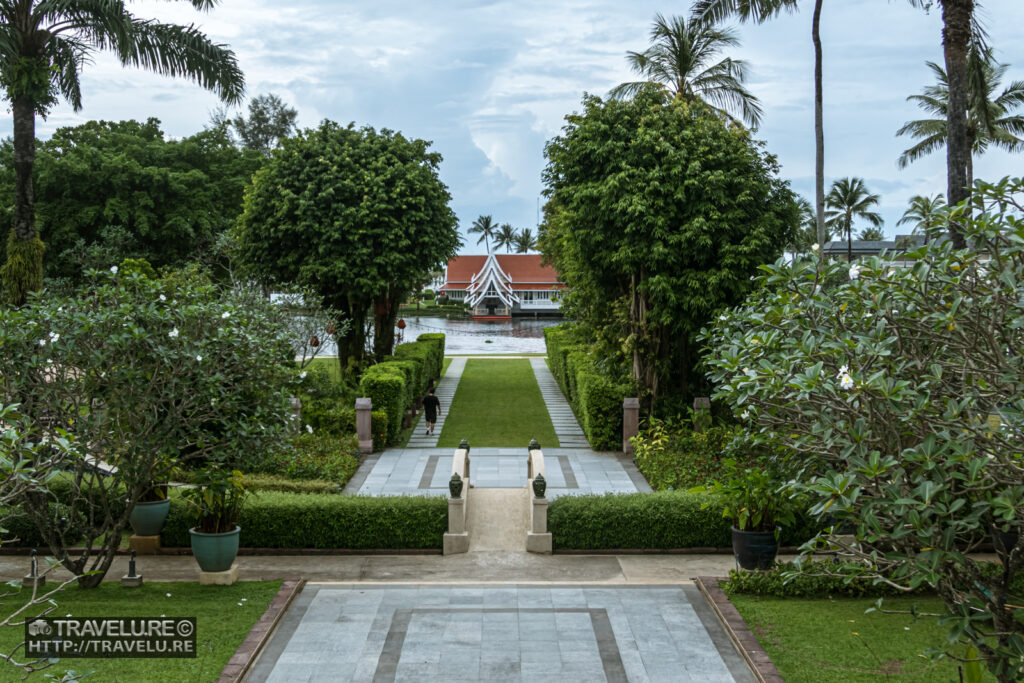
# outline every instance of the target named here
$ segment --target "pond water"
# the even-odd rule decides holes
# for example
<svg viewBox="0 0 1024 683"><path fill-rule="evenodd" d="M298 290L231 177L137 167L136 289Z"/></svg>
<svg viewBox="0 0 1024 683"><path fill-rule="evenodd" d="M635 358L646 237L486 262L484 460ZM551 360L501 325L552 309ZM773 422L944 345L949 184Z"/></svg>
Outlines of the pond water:
<svg viewBox="0 0 1024 683"><path fill-rule="evenodd" d="M403 334L403 341L414 341L422 333L444 333L446 337L446 355L475 354L507 354L546 353L543 335L544 328L562 324L562 320L515 319L510 322L477 322L469 320L449 320L441 318L408 316L404 318L406 324ZM321 353L325 355L336 355L336 349L329 340Z"/></svg>

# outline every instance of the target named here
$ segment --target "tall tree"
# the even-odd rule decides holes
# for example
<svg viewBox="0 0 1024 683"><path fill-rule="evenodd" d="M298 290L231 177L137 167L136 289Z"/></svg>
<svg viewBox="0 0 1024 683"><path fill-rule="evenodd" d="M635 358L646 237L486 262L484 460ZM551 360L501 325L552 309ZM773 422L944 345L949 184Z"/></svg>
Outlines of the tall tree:
<svg viewBox="0 0 1024 683"><path fill-rule="evenodd" d="M880 228L876 227L869 227L863 229L858 236L858 240L869 241L881 241L885 239L884 234Z"/></svg>
<svg viewBox="0 0 1024 683"><path fill-rule="evenodd" d="M524 228L514 236L514 245L517 253L524 254L536 249L537 247L537 238L533 235L532 230L528 228Z"/></svg>
<svg viewBox="0 0 1024 683"><path fill-rule="evenodd" d="M972 187L974 178L973 157L982 155L991 145L1013 152L1024 151L1024 116L1012 112L1024 106L1024 81L1015 81L996 94L1009 65L995 62L990 50L975 50L969 55L969 109L967 113L967 140L970 151L967 168L967 184ZM922 109L936 118L909 121L897 131L897 136L908 135L920 141L899 156L898 163L900 169L946 145L948 136L949 80L944 69L934 62L927 62L938 83L925 88L923 94L909 96L906 100L914 102Z"/></svg>
<svg viewBox="0 0 1024 683"><path fill-rule="evenodd" d="M248 118L240 114L230 120L230 124L240 140L244 148L257 151L267 156L279 145L280 141L294 134L296 130L297 110L287 106L281 98L274 93L256 96L248 104Z"/></svg>
<svg viewBox="0 0 1024 683"><path fill-rule="evenodd" d="M564 304L568 312L594 333L608 373L619 371L636 382L649 409L663 396L692 397L704 380L695 370L700 348L693 336L724 308L742 301L759 266L778 257L798 226L798 209L787 183L778 178L778 164L741 127L725 125L721 117L704 103L672 98L662 90L646 86L629 101L585 99L583 112L569 116L561 134L547 145L545 226L541 238L541 250L570 288Z"/></svg>
<svg viewBox="0 0 1024 683"><path fill-rule="evenodd" d="M815 212L810 203L804 197L796 197L799 209L799 228L794 234L792 241L787 245L786 250L794 254L805 254L812 250L813 245L818 244L820 249L831 238L831 234L826 231L826 242L818 242Z"/></svg>
<svg viewBox="0 0 1024 683"><path fill-rule="evenodd" d="M342 315L337 341L339 365L348 374L350 361L361 362L366 356L367 325L374 327L374 355L382 357L391 351L399 303L410 295L430 273L452 258L460 245L456 217L450 207L450 193L437 174L442 156L429 150L427 141L406 138L395 131L345 127L326 120L321 126L284 140L281 153L276 154L253 176L236 229L239 257L252 275L267 284L294 283L311 288L323 297L324 304Z"/></svg>
<svg viewBox="0 0 1024 683"><path fill-rule="evenodd" d="M947 206L941 193L933 197L917 195L911 198L908 208L896 225L913 224L913 234L933 235L936 231L944 229L947 221Z"/></svg>
<svg viewBox="0 0 1024 683"><path fill-rule="evenodd" d="M467 231L471 234L480 234L477 244L484 242L488 253L490 253L490 241L495 235L497 229L497 225L493 220L492 215L481 215L473 222L472 227Z"/></svg>
<svg viewBox="0 0 1024 683"><path fill-rule="evenodd" d="M664 88L674 97L688 99L701 99L725 115L737 112L747 124L756 129L763 113L758 99L743 86L747 73L746 62L727 57L715 62L719 53L725 48L739 46L738 35L733 30L717 27L695 15L687 19L677 16L668 19L657 13L650 35L652 46L643 52L628 52L627 58L633 71L641 75L646 80L620 84L609 93L612 98L633 97L645 83L654 83Z"/></svg>
<svg viewBox="0 0 1024 683"><path fill-rule="evenodd" d="M824 0L814 0L811 31L815 58L814 78L815 98L815 207L817 243L824 245L828 240L825 221L825 198L823 102L823 52L820 31L820 23ZM800 0L698 0L693 13L710 22L718 22L731 15L738 16L742 21L753 20L759 24L777 16L783 12L795 12L798 8Z"/></svg>
<svg viewBox="0 0 1024 683"><path fill-rule="evenodd" d="M852 232L854 220L860 218L879 228L884 222L880 214L869 210L879 204L880 196L869 192L862 179L855 178L843 178L834 182L826 199L828 226L838 231L840 235L846 234L848 245L848 261L852 263Z"/></svg>
<svg viewBox="0 0 1024 683"><path fill-rule="evenodd" d="M211 41L193 25L186 26L141 19L130 13L122 0L20 0L0 3L0 81L13 112L14 163L16 179L12 230L8 242L7 258L0 275L14 304L22 304L28 292L41 287L43 247L36 228L32 179L35 156L35 116L44 115L63 97L77 112L83 107L79 72L98 50L111 50L124 66L142 67L168 76L184 76L215 93L229 104L239 100L244 90L244 78L232 51ZM198 10L214 8L218 0L178 0L188 2Z"/></svg>
<svg viewBox="0 0 1024 683"><path fill-rule="evenodd" d="M500 227L495 235L495 244L496 248L506 247L506 253L511 253L512 249L515 245L515 240L518 233L510 223L503 223Z"/></svg>

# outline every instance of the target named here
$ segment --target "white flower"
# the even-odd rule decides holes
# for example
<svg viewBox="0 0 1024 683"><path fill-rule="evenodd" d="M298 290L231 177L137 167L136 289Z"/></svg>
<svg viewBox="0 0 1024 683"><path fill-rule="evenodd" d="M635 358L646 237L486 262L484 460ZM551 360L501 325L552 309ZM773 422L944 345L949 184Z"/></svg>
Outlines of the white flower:
<svg viewBox="0 0 1024 683"><path fill-rule="evenodd" d="M172 339L174 339L179 337L179 332L178 328L175 327L172 331L168 333L168 336Z"/></svg>
<svg viewBox="0 0 1024 683"><path fill-rule="evenodd" d="M242 602L238 602L237 605L239 606L243 606L243 603Z"/></svg>
<svg viewBox="0 0 1024 683"><path fill-rule="evenodd" d="M49 342L52 343L56 343L60 338L60 334L52 332L50 333L49 334Z"/></svg>
<svg viewBox="0 0 1024 683"><path fill-rule="evenodd" d="M848 366L844 364L844 365L840 367L837 377L837 379L841 379L845 375L849 375L849 370Z"/></svg>
<svg viewBox="0 0 1024 683"><path fill-rule="evenodd" d="M849 269L848 273L851 280L858 280L861 269L859 265L854 265Z"/></svg>
<svg viewBox="0 0 1024 683"><path fill-rule="evenodd" d="M246 598L242 598L241 601L242 602L246 602L247 600Z"/></svg>
<svg viewBox="0 0 1024 683"><path fill-rule="evenodd" d="M305 379L307 375L307 373L308 372L304 371L299 374L299 378L301 379Z"/></svg>
<svg viewBox="0 0 1024 683"><path fill-rule="evenodd" d="M47 340L45 339L40 339L39 341L39 345L43 347L45 347L47 343Z"/></svg>
<svg viewBox="0 0 1024 683"><path fill-rule="evenodd" d="M116 275L118 272L118 266L115 265L110 268L110 271L111 273Z"/></svg>
<svg viewBox="0 0 1024 683"><path fill-rule="evenodd" d="M313 428L308 424L306 425L306 429L309 434L313 434L314 432Z"/></svg>
<svg viewBox="0 0 1024 683"><path fill-rule="evenodd" d="M173 595L170 593L166 593L166 597L170 598Z"/></svg>
<svg viewBox="0 0 1024 683"><path fill-rule="evenodd" d="M727 320L727 316L723 314L719 316L718 320L723 322Z"/></svg>
<svg viewBox="0 0 1024 683"><path fill-rule="evenodd" d="M159 299L161 302L165 302L166 300L166 296L162 294L160 294L159 297Z"/></svg>
<svg viewBox="0 0 1024 683"><path fill-rule="evenodd" d="M815 252L819 251L820 247L819 243L815 243L811 245L811 250Z"/></svg>
<svg viewBox="0 0 1024 683"><path fill-rule="evenodd" d="M201 355L197 355L196 358L196 359L198 362L202 362L203 359Z"/></svg>
<svg viewBox="0 0 1024 683"><path fill-rule="evenodd" d="M66 617L70 618L71 616L72 618L72 614L70 613L66 614Z"/></svg>
<svg viewBox="0 0 1024 683"><path fill-rule="evenodd" d="M231 316L230 312L225 311L221 316L222 319L227 319Z"/></svg>
<svg viewBox="0 0 1024 683"><path fill-rule="evenodd" d="M758 374L753 370L749 368L745 368L743 371L745 375L749 378L755 378Z"/></svg>
<svg viewBox="0 0 1024 683"><path fill-rule="evenodd" d="M746 420L750 419L750 414L749 410L744 410L741 414L741 419Z"/></svg>
<svg viewBox="0 0 1024 683"><path fill-rule="evenodd" d="M844 374L840 380L840 387L845 390L851 390L854 386L854 382L852 378L849 374Z"/></svg>

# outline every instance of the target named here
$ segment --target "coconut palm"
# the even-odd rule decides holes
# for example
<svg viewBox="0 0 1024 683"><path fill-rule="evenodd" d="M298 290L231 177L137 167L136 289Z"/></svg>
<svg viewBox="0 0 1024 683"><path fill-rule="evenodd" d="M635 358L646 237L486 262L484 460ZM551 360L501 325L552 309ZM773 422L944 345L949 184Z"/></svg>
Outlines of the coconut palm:
<svg viewBox="0 0 1024 683"><path fill-rule="evenodd" d="M870 211L871 207L879 204L880 196L869 192L861 178L853 178L843 178L834 182L829 193L826 197L826 213L827 225L837 231L841 236L845 233L848 243L848 261L852 262L852 230L854 218L858 218L866 220L878 228L884 223L880 214Z"/></svg>
<svg viewBox="0 0 1024 683"><path fill-rule="evenodd" d="M517 233L510 223L502 224L495 235L495 242L496 248L506 247L506 253L511 253L512 248L515 246L515 240Z"/></svg>
<svg viewBox="0 0 1024 683"><path fill-rule="evenodd" d="M991 145L1013 152L1024 150L1024 117L1013 111L1024 106L1024 81L1013 81L997 95L997 91L1009 65L996 62L989 51L972 52L969 58L969 109L967 113L967 142L971 151L967 160L967 184L973 186L973 157L982 155ZM926 62L938 81L935 85L927 86L921 95L912 95L906 98L936 118L909 121L897 131L897 135L909 135L919 141L899 157L898 164L901 168L945 146L948 136L949 81L945 69L933 62Z"/></svg>
<svg viewBox="0 0 1024 683"><path fill-rule="evenodd" d="M732 30L717 27L694 16L688 20L674 15L670 20L657 13L650 35L653 45L643 52L628 52L627 58L633 71L641 75L645 80L620 84L609 93L612 98L632 97L646 84L653 83L665 88L676 97L704 101L726 116L736 110L746 123L756 129L761 120L762 110L758 99L743 86L746 76L747 67L745 61L728 58L712 63L724 48L738 46L738 35Z"/></svg>
<svg viewBox="0 0 1024 683"><path fill-rule="evenodd" d="M515 243L516 253L526 253L537 248L537 240L529 228L525 228L516 235L514 241Z"/></svg>
<svg viewBox="0 0 1024 683"><path fill-rule="evenodd" d="M799 225L791 242L787 245L786 250L794 254L805 254L812 249L812 245L819 244L823 245L831 239L830 233L826 229L824 242L818 242L815 211L808 200L803 197L797 197L800 218Z"/></svg>
<svg viewBox="0 0 1024 683"><path fill-rule="evenodd" d="M824 216L825 204L823 108L823 55L820 28L823 0L814 0L811 32L815 55L814 87L815 91L815 144L816 154L815 175L816 179L815 200L817 243L824 245L828 238ZM737 16L742 21L753 20L759 24L780 15L783 11L791 13L798 9L801 0L698 0L694 8L694 16L698 16L707 22L717 23L730 16Z"/></svg>
<svg viewBox="0 0 1024 683"><path fill-rule="evenodd" d="M947 222L947 206L941 193L934 197L918 196L912 197L909 203L909 207L896 225L913 224L912 233L930 235L944 228Z"/></svg>
<svg viewBox="0 0 1024 683"><path fill-rule="evenodd" d="M494 237L497 228L497 224L493 220L491 215L482 215L471 225L473 226L467 231L471 234L480 234L477 244L484 242L488 253L490 253L489 241Z"/></svg>
<svg viewBox="0 0 1024 683"><path fill-rule="evenodd" d="M127 10L124 0L13 0L0 2L0 79L12 108L15 185L12 237L1 276L15 304L23 302L28 292L41 287L43 245L36 230L32 178L35 155L35 115L44 115L63 97L77 112L82 109L81 70L100 50L110 50L123 65L145 68L163 75L187 77L218 95L226 103L238 102L244 93L244 78L232 51L211 41L194 26L161 23L136 17ZM201 11L213 8L218 0L185 0Z"/></svg>
<svg viewBox="0 0 1024 683"><path fill-rule="evenodd" d="M885 239L884 234L880 228L874 227L869 227L864 229L859 233L858 238L859 240L868 241L881 241Z"/></svg>

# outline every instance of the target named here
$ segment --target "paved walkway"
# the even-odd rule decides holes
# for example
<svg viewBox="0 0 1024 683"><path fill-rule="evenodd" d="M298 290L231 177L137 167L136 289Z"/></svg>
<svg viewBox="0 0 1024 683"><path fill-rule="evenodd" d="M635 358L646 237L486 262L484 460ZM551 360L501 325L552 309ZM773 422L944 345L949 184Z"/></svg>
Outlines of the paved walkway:
<svg viewBox="0 0 1024 683"><path fill-rule="evenodd" d="M571 408L546 363L546 358L532 357L530 361L547 408L553 424L556 436L562 448L589 448L590 445Z"/></svg>
<svg viewBox="0 0 1024 683"><path fill-rule="evenodd" d="M466 364L466 358L454 358L435 389L435 394L441 403L441 412L436 423L433 434L427 435L425 424L425 413L421 412L414 427L408 444L410 448L436 447L460 380Z"/></svg>
<svg viewBox="0 0 1024 683"><path fill-rule="evenodd" d="M755 680L694 585L618 587L552 586L461 586L344 584L307 586L291 608L247 680L289 683L300 681L558 681L633 681L710 683Z"/></svg>
<svg viewBox="0 0 1024 683"><path fill-rule="evenodd" d="M407 448L395 449L368 456L345 489L344 493L366 495L447 495L454 448ZM614 453L598 453L585 448L544 448L549 499L568 494L589 494L650 492L651 488L629 457ZM527 482L527 444L517 448L476 448L471 446L471 482L475 488L522 488Z"/></svg>

